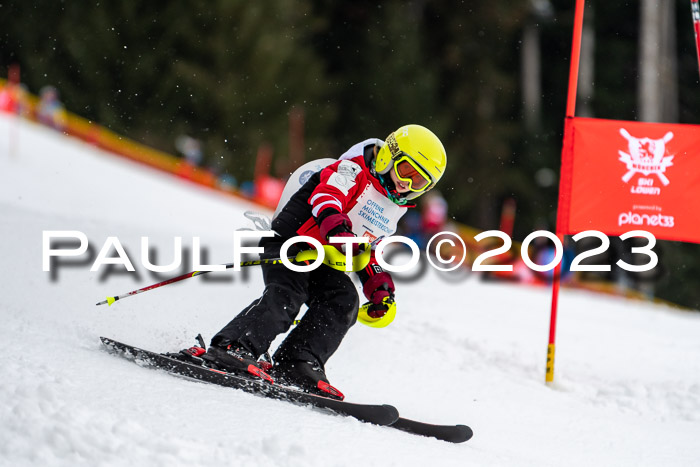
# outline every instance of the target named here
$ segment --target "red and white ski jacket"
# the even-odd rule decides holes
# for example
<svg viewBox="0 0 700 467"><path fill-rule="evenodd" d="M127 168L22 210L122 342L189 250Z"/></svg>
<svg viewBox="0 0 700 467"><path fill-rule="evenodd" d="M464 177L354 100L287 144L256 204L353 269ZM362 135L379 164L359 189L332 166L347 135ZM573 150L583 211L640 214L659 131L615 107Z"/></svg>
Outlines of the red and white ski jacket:
<svg viewBox="0 0 700 467"><path fill-rule="evenodd" d="M325 159L308 163L301 167L290 177L272 223L272 229L284 239L299 235L312 236L325 244L326 240L321 238L316 220L325 210L330 209L345 213L351 220L353 233L359 236L365 236L371 241L394 234L396 230L398 221L408 208L394 204L386 195L386 192L369 167L374 156L373 147L384 143L378 139L369 139L353 146L337 160Z"/></svg>

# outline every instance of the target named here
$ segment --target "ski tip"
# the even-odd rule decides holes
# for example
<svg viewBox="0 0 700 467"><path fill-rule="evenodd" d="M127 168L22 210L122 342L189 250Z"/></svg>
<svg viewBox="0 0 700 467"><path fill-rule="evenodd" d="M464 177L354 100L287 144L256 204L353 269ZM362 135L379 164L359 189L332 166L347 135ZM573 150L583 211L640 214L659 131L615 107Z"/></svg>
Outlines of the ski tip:
<svg viewBox="0 0 700 467"><path fill-rule="evenodd" d="M103 345L109 349L113 350L114 349L114 345L112 340L108 338L104 337L101 336L100 339Z"/></svg>
<svg viewBox="0 0 700 467"><path fill-rule="evenodd" d="M467 441L472 438L473 432L471 428L465 425L460 424L454 425L436 425L417 421L403 418L399 418L392 426L393 427L410 433L434 438L453 443L462 443Z"/></svg>
<svg viewBox="0 0 700 467"><path fill-rule="evenodd" d="M390 425L394 423L399 420L400 416L399 412L397 408L391 405L383 404L383 406L388 416L387 423L385 424Z"/></svg>
<svg viewBox="0 0 700 467"><path fill-rule="evenodd" d="M469 426L463 425L456 425L456 429L457 427L460 435L456 436L452 442L459 443L467 441L473 437L473 430Z"/></svg>

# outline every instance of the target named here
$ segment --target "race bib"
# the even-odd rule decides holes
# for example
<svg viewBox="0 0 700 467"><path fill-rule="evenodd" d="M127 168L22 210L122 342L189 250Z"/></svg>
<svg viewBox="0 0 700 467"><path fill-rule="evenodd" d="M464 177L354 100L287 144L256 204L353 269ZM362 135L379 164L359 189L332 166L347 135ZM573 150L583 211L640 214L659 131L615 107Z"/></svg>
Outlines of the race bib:
<svg viewBox="0 0 700 467"><path fill-rule="evenodd" d="M351 221L353 226L353 231L356 235L366 237L373 241L382 236L390 236L396 232L398 220L405 214L407 208L399 206L395 204L385 196L378 191L370 184L365 189L357 199L357 203L347 214Z"/></svg>

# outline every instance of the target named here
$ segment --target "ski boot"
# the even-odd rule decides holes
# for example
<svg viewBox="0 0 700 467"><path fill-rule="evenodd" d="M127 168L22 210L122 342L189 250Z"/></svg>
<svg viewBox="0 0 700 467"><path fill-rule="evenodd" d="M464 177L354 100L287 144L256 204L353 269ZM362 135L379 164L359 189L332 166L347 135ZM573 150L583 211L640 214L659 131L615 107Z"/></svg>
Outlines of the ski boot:
<svg viewBox="0 0 700 467"><path fill-rule="evenodd" d="M285 361L276 363L272 371L272 373L279 383L296 388L308 393L339 400L343 400L344 396L340 391L329 383L322 366L315 362L309 362L301 360L294 361Z"/></svg>
<svg viewBox="0 0 700 467"><path fill-rule="evenodd" d="M227 372L254 376L270 383L274 383L272 377L262 369L252 353L239 344L233 343L224 343L217 346L211 346L201 357L205 365L215 369L223 370Z"/></svg>

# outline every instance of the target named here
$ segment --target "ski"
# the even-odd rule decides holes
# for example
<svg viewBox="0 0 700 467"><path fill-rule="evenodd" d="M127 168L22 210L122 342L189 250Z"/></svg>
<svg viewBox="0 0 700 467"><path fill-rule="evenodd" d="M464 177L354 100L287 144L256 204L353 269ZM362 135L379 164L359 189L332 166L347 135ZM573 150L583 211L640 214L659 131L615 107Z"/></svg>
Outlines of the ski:
<svg viewBox="0 0 700 467"><path fill-rule="evenodd" d="M360 421L393 428L409 433L433 438L454 443L461 443L470 439L473 433L470 427L463 425L434 425L399 417L397 409L390 405L357 404L319 396L284 386L233 374L172 358L166 355L134 347L102 336L101 342L110 350L139 364L167 371L172 374L199 381L242 390L246 392L269 398L290 402L300 405L308 405L342 415L352 417Z"/></svg>
<svg viewBox="0 0 700 467"><path fill-rule="evenodd" d="M412 420L401 417L390 426L399 430L418 435L426 436L453 443L460 443L468 441L473 435L472 429L465 425L435 425Z"/></svg>
<svg viewBox="0 0 700 467"><path fill-rule="evenodd" d="M294 389L257 380L177 360L161 354L145 350L115 341L101 336L102 343L120 355L152 367L162 369L170 373L192 379L238 389L269 398L286 401L302 405L310 405L317 408L326 409L338 414L352 417L364 422L380 425L390 425L398 420L399 416L397 409L389 405L357 404L319 396Z"/></svg>

